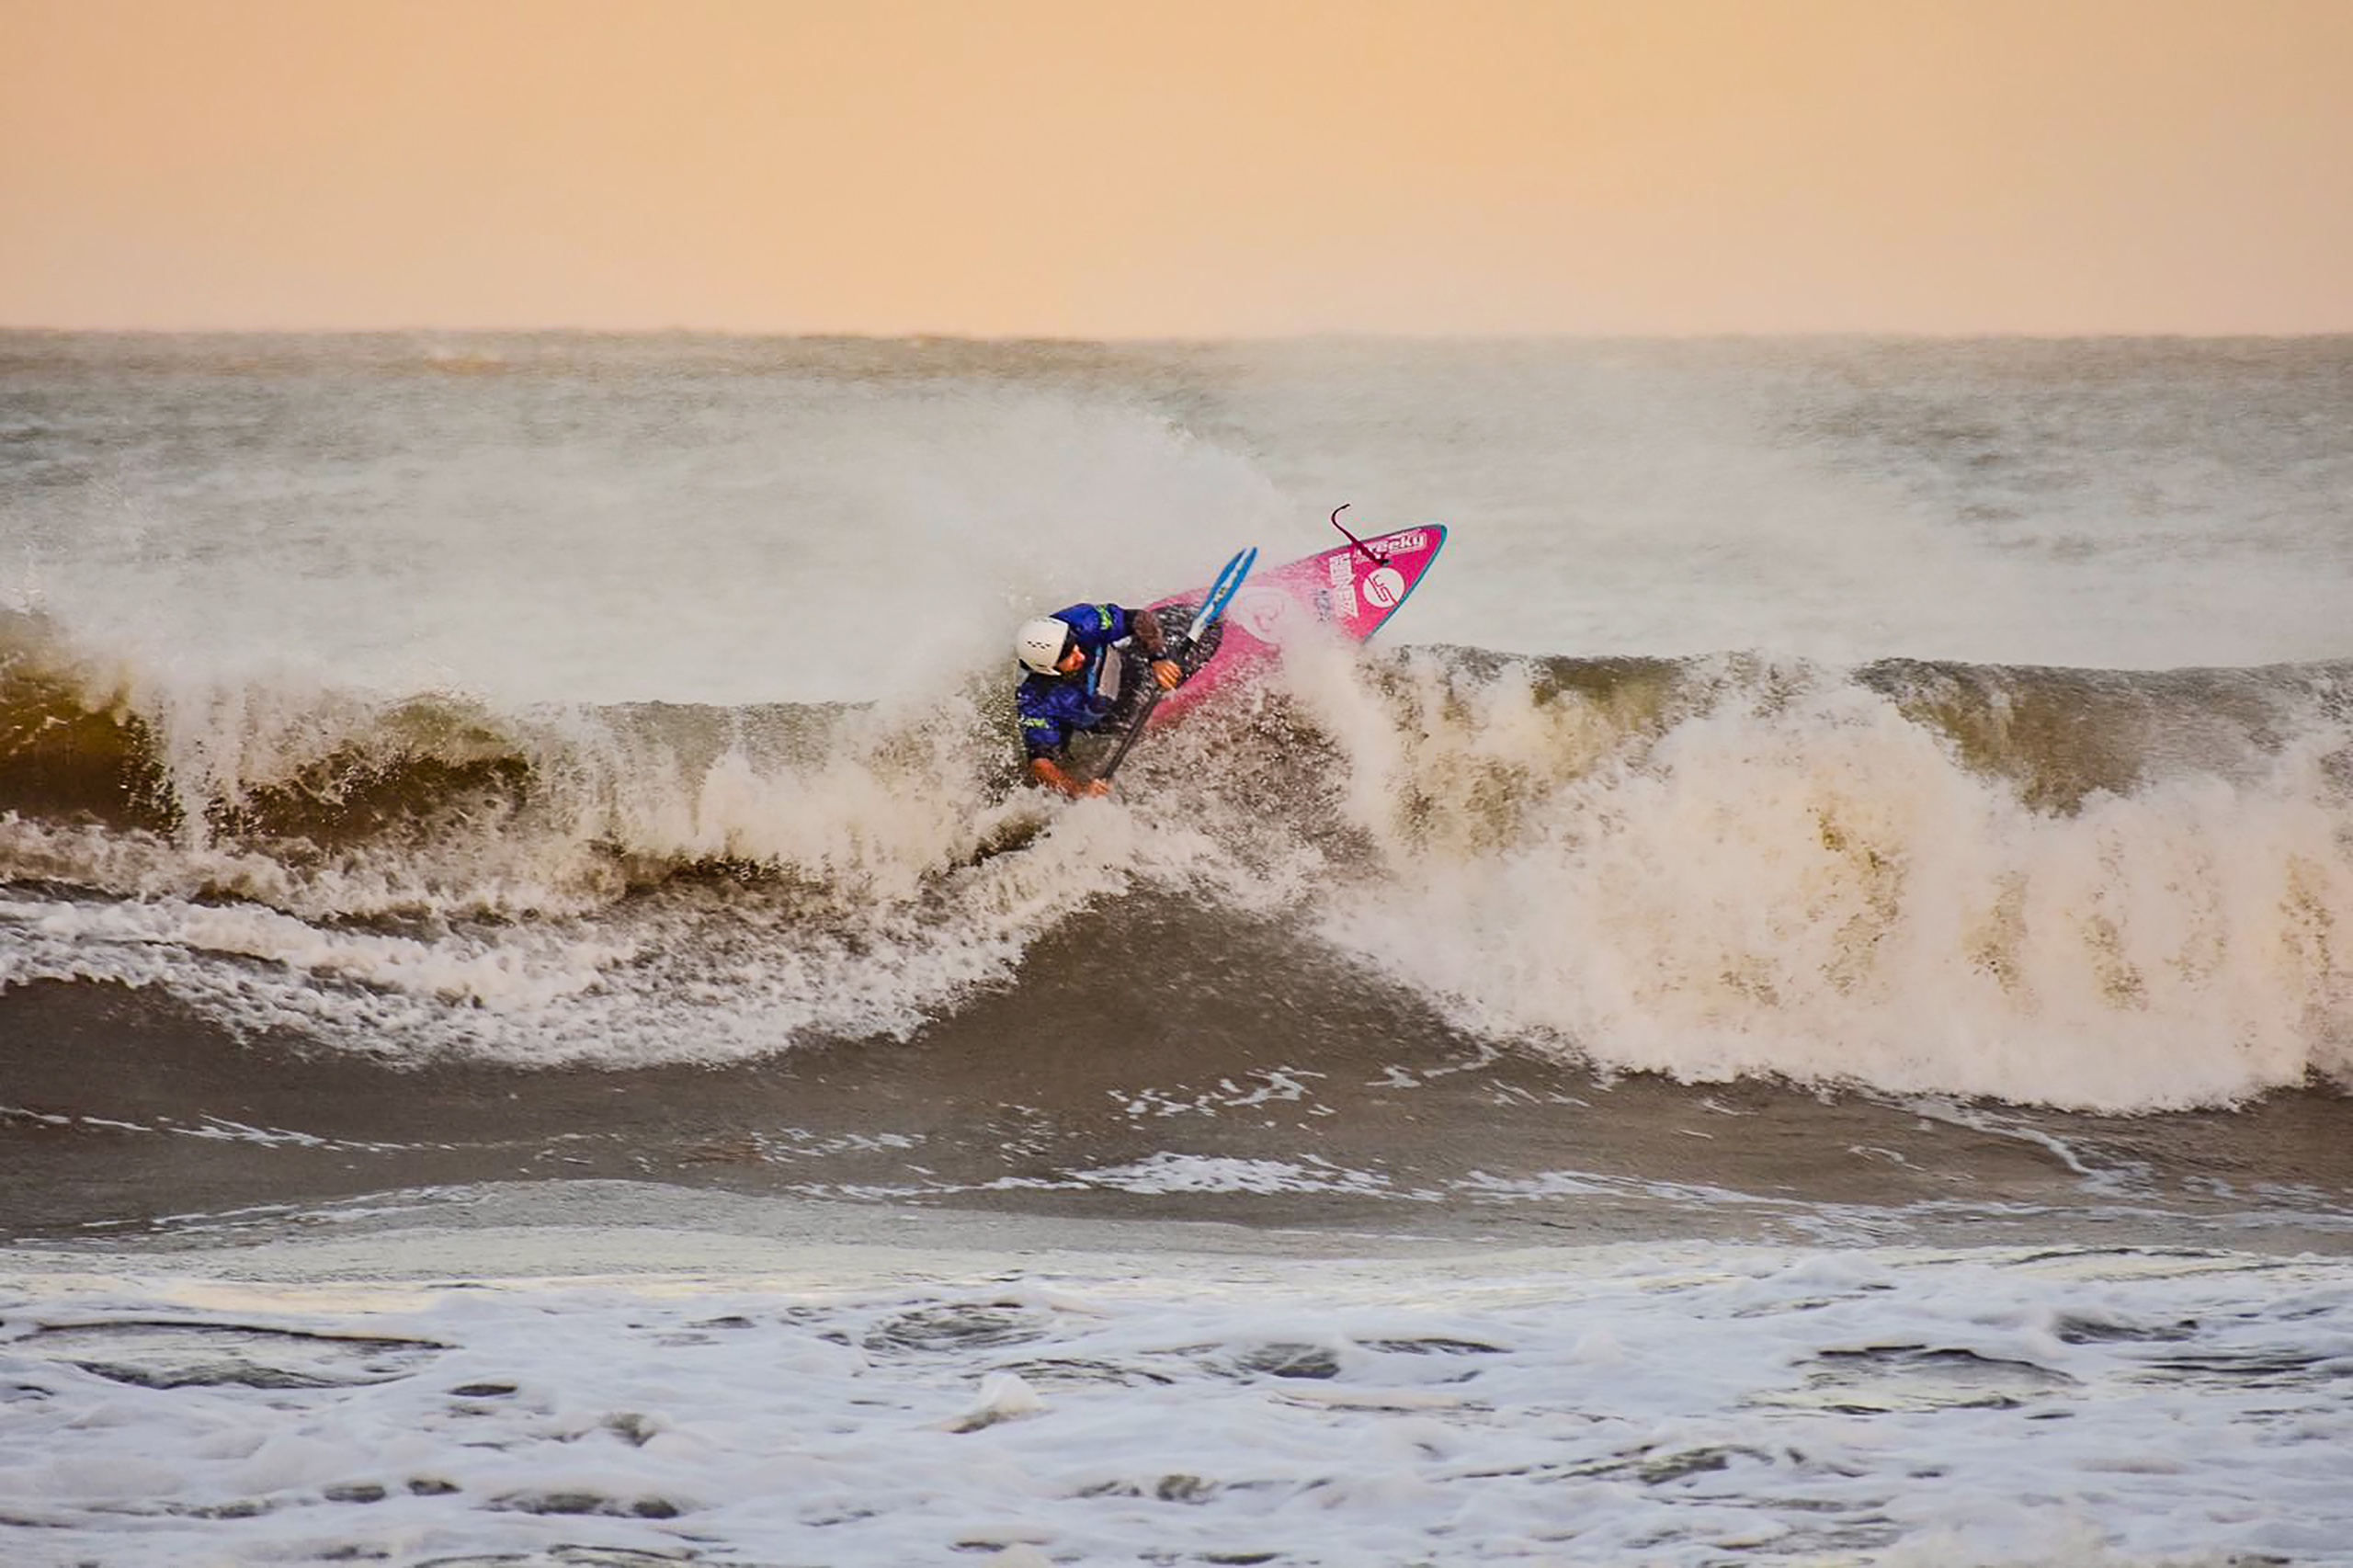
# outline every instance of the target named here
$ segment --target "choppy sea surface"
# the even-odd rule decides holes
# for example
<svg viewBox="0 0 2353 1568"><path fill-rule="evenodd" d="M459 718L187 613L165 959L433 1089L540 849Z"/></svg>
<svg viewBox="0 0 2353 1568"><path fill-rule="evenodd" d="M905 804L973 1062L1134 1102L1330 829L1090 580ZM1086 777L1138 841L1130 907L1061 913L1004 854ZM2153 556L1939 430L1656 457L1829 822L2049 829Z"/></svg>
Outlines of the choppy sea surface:
<svg viewBox="0 0 2353 1568"><path fill-rule="evenodd" d="M2353 1563L2353 340L1064 343L540 336L164 337L0 333L0 1561L36 1563ZM1113 800L1060 803L1017 786L1006 638L1040 608L1180 592L1245 543L1276 562L1324 548L1338 504L1359 530L1446 522L1446 557L1375 643L1317 648L1136 747Z"/></svg>

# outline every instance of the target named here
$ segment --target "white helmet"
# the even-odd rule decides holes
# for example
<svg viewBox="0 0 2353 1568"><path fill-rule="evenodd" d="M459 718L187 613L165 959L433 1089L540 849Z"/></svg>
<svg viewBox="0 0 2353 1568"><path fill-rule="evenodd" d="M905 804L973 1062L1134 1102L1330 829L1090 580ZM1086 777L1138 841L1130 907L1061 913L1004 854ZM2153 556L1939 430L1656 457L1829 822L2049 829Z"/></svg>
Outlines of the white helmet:
<svg viewBox="0 0 2353 1568"><path fill-rule="evenodd" d="M1063 620L1051 617L1041 617L1027 622L1017 632L1015 642L1017 656L1029 669L1040 674L1055 674L1070 645L1072 629Z"/></svg>

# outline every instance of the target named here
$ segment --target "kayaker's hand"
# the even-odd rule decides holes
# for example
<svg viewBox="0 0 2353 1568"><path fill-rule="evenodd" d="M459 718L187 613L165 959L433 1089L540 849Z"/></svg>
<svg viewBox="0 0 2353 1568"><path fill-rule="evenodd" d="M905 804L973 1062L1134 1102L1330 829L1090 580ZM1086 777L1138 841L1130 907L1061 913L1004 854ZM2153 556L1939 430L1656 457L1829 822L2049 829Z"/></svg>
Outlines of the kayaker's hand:
<svg viewBox="0 0 2353 1568"><path fill-rule="evenodd" d="M1183 669L1175 662L1165 658L1154 661L1151 666L1152 674L1164 691L1174 691L1185 679Z"/></svg>
<svg viewBox="0 0 2353 1568"><path fill-rule="evenodd" d="M1081 792L1082 786L1051 758L1038 757L1031 760L1029 767L1034 781L1042 786L1053 790L1066 797L1074 798Z"/></svg>
<svg viewBox="0 0 2353 1568"><path fill-rule="evenodd" d="M1041 786L1051 789L1068 798L1108 796L1111 787L1108 782L1101 779L1080 780L1074 778L1050 758L1038 756L1029 763L1032 778Z"/></svg>

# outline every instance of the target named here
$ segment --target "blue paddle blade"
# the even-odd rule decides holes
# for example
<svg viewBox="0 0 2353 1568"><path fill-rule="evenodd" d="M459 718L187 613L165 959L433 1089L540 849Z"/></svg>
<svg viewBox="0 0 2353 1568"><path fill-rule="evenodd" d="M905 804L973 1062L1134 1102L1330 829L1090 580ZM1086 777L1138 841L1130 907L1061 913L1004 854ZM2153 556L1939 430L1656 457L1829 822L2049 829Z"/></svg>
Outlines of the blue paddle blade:
<svg viewBox="0 0 2353 1568"><path fill-rule="evenodd" d="M1258 551L1254 545L1235 553L1222 570L1187 632L1188 642L1194 642L1222 615L1226 605L1254 566Z"/></svg>

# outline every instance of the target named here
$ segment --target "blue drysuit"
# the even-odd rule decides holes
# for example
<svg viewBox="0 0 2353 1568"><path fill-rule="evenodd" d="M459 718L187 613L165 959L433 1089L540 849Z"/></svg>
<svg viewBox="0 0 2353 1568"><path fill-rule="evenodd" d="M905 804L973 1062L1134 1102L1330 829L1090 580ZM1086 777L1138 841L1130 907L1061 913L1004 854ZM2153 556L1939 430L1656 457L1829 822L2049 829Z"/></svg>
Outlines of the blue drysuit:
<svg viewBox="0 0 2353 1568"><path fill-rule="evenodd" d="M1121 704L1098 694L1104 664L1104 649L1130 636L1133 612L1115 604L1080 604L1052 613L1052 618L1067 624L1086 659L1081 668L1068 675L1028 673L1017 691L1017 708L1021 736L1027 756L1059 757L1075 733L1098 728ZM1132 672L1125 686L1133 688Z"/></svg>

